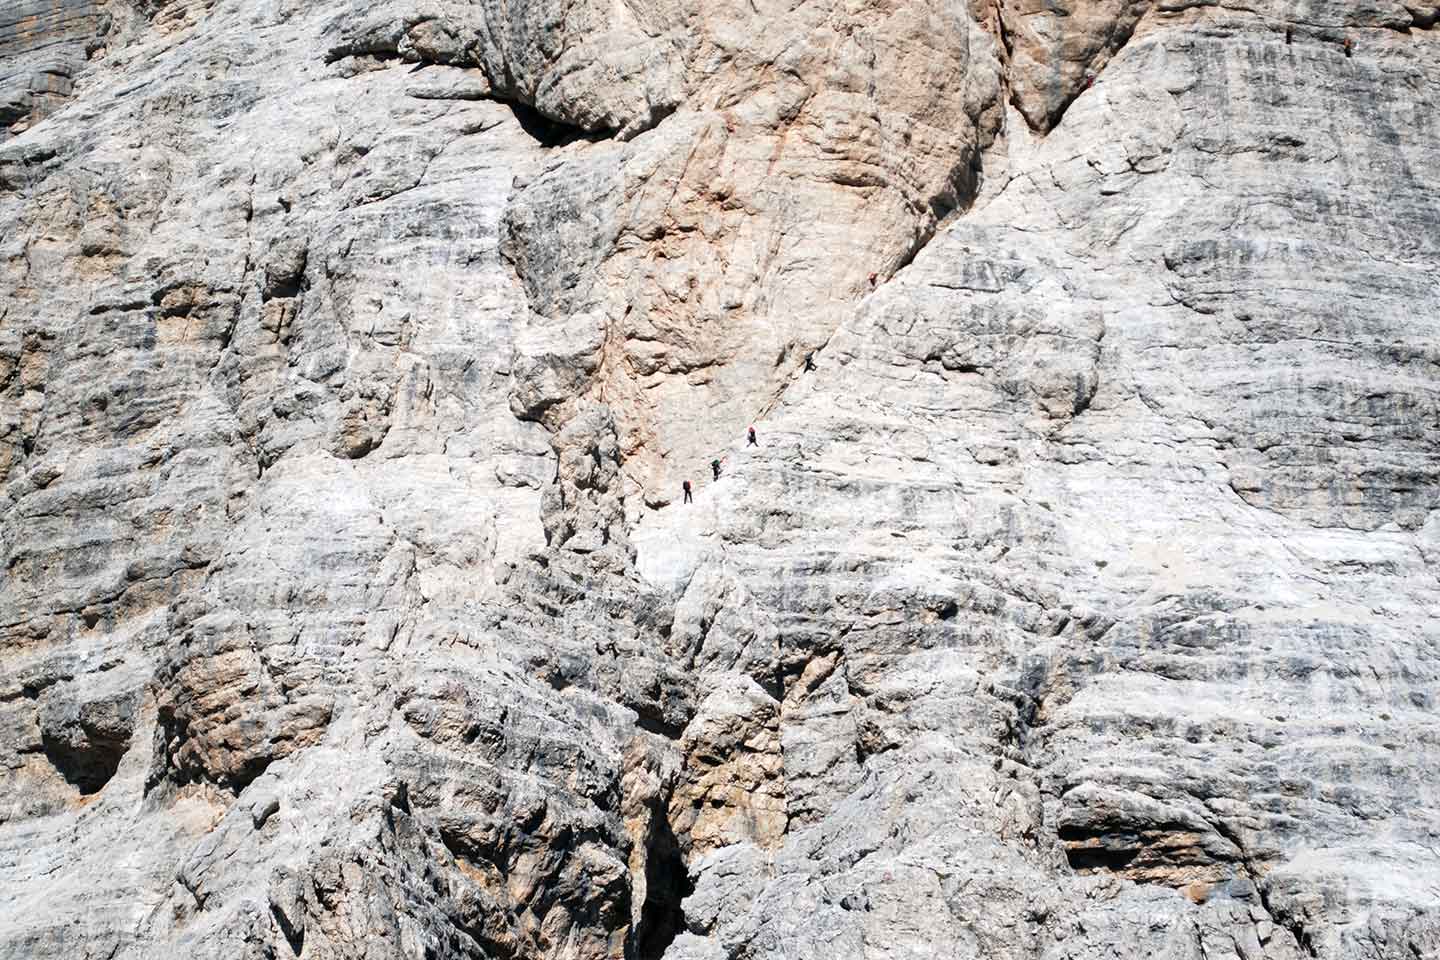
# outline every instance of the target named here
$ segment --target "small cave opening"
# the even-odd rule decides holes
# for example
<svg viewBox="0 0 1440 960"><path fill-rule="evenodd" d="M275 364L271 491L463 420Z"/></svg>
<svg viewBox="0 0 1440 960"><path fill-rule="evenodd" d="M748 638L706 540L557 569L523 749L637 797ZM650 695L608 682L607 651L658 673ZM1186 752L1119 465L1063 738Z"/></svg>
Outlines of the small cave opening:
<svg viewBox="0 0 1440 960"><path fill-rule="evenodd" d="M108 736L91 731L87 738L64 738L42 733L42 747L48 760L67 782L79 789L82 795L96 794L113 778L129 745L129 736Z"/></svg>
<svg viewBox="0 0 1440 960"><path fill-rule="evenodd" d="M261 291L261 299L262 303L275 299L295 298L302 292L303 288L300 275L278 278L271 282L266 282Z"/></svg>
<svg viewBox="0 0 1440 960"><path fill-rule="evenodd" d="M1137 858L1144 846L1141 838L1129 833L1104 833L1076 825L1065 825L1058 832L1058 837L1064 845L1067 859L1071 868L1077 871L1103 870L1113 872L1121 872Z"/></svg>
<svg viewBox="0 0 1440 960"><path fill-rule="evenodd" d="M516 102L509 102L508 106L524 131L540 145L547 148L560 147L582 141L594 142L606 138L606 133L590 133L576 127L551 119L532 106Z"/></svg>
<svg viewBox="0 0 1440 960"><path fill-rule="evenodd" d="M1138 854L1138 849L1117 849L1101 847L1083 847L1069 846L1065 851L1070 867L1077 871L1103 870L1113 872L1122 871Z"/></svg>
<svg viewBox="0 0 1440 960"><path fill-rule="evenodd" d="M658 960L685 926L683 900L693 892L693 887L680 845L664 812L656 811L649 841L649 853L645 867L646 897L642 909L634 960Z"/></svg>

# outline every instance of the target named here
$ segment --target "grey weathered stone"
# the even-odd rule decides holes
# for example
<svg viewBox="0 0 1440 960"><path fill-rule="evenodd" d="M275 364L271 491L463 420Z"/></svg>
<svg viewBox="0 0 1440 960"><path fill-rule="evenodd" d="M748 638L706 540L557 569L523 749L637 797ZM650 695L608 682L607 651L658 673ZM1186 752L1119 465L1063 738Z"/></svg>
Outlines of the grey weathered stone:
<svg viewBox="0 0 1440 960"><path fill-rule="evenodd" d="M103 53L104 37L112 23L100 0L12 0L0 14L0 142L22 131L59 109L74 90L74 78L86 61Z"/></svg>
<svg viewBox="0 0 1440 960"><path fill-rule="evenodd" d="M982 5L936 0L579 3L123 1L25 6L0 18L0 292L0 957L1029 958L1425 958L1440 955L1437 676L1439 202L1428 177L1437 157L1435 8L1391 3ZM8 81L62 50L67 87L37 107Z"/></svg>

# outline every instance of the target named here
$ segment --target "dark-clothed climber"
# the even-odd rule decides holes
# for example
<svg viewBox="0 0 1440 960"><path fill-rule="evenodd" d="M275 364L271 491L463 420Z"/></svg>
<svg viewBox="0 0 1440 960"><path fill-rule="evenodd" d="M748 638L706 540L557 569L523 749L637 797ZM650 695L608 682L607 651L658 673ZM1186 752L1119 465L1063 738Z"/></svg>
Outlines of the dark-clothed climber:
<svg viewBox="0 0 1440 960"><path fill-rule="evenodd" d="M689 480L685 480L682 484L683 496L683 503L691 503L693 500L691 484Z"/></svg>
<svg viewBox="0 0 1440 960"><path fill-rule="evenodd" d="M813 361L813 352L806 354L804 361L804 366L803 368L804 372L814 371L816 367Z"/></svg>
<svg viewBox="0 0 1440 960"><path fill-rule="evenodd" d="M718 459L712 459L711 464L714 479L719 480L721 473L721 461Z"/></svg>
<svg viewBox="0 0 1440 960"><path fill-rule="evenodd" d="M755 427L753 426L748 428L748 446L758 446Z"/></svg>

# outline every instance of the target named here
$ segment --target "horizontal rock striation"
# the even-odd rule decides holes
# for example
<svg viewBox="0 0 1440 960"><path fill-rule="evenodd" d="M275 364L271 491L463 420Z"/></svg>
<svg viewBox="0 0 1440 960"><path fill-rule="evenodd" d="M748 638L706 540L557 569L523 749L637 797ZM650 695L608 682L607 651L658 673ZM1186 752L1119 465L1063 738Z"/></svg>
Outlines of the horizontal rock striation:
<svg viewBox="0 0 1440 960"><path fill-rule="evenodd" d="M341 3L30 3L0 17L0 90L64 51L66 84L0 97L0 104L0 671L0 957L747 959L812 957L1406 959L1440 955L1440 806L1437 802L1439 310L1435 8L1389 4L967 4L949 0Z"/></svg>
<svg viewBox="0 0 1440 960"><path fill-rule="evenodd" d="M14 0L0 16L0 138L8 138L56 111L73 94L75 77L87 60L104 50L103 35L108 31L110 20L100 0Z"/></svg>

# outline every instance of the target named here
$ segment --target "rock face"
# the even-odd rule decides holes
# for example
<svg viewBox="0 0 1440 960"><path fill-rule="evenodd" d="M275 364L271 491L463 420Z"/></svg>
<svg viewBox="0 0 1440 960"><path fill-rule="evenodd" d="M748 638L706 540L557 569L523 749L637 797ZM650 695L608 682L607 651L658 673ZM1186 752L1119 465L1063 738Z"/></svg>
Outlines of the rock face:
<svg viewBox="0 0 1440 960"><path fill-rule="evenodd" d="M1429 179L1440 158L1438 10L1403 4L964 4L950 0L531 2L22 2L0 27L0 615L0 957L751 959L812 957L1141 958L1440 958L1440 580L1440 201Z"/></svg>
<svg viewBox="0 0 1440 960"><path fill-rule="evenodd" d="M74 76L87 60L104 54L104 37L112 23L99 0L12 0L0 15L0 139L7 139L57 110L72 92Z"/></svg>

